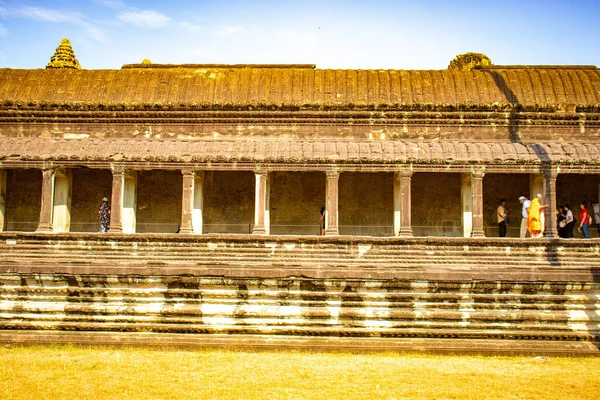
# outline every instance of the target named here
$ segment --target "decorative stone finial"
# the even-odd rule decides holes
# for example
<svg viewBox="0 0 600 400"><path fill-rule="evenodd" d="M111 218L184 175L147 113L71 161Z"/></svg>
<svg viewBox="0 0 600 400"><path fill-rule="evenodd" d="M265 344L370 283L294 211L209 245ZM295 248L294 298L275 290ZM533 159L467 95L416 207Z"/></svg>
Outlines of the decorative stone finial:
<svg viewBox="0 0 600 400"><path fill-rule="evenodd" d="M63 38L60 44L57 48L55 53L52 57L46 68L58 68L56 69L64 68L81 69L81 66L76 58L70 42L68 38Z"/></svg>
<svg viewBox="0 0 600 400"><path fill-rule="evenodd" d="M448 69L470 70L477 67L483 67L487 66L492 65L491 59L484 54L478 53L469 52L464 54L458 55L450 62Z"/></svg>

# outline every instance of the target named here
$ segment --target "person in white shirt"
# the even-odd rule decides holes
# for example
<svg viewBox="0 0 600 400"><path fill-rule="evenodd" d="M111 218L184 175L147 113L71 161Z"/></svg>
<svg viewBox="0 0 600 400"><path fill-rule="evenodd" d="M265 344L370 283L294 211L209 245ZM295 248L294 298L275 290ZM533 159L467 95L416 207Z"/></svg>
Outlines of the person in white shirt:
<svg viewBox="0 0 600 400"><path fill-rule="evenodd" d="M528 222L529 210L531 203L532 202L525 197L521 195L518 200L522 205L522 216L520 232L520 238L524 238L528 237Z"/></svg>
<svg viewBox="0 0 600 400"><path fill-rule="evenodd" d="M571 239L575 237L573 232L575 224L574 216L570 206L569 204L565 204L564 208L566 211L567 232L567 238Z"/></svg>

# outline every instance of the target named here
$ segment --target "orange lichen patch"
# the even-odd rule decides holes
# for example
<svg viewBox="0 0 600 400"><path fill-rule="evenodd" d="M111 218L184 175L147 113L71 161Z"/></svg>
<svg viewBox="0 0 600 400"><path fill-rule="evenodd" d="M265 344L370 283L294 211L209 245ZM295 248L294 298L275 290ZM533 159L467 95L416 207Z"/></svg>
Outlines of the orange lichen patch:
<svg viewBox="0 0 600 400"><path fill-rule="evenodd" d="M5 106L9 104L86 104L92 109L102 109L116 104L128 109L141 105L155 109L205 108L216 109L276 110L283 109L351 110L356 109L443 109L453 110L478 109L502 109L504 105L533 110L559 109L561 104L569 104L578 109L598 106L600 102L600 70L595 67L501 67L467 70L441 70L419 71L387 70L325 70L305 68L253 67L240 68L203 66L199 68L128 68L120 70L86 70L64 69L28 70L0 69L0 102Z"/></svg>
<svg viewBox="0 0 600 400"><path fill-rule="evenodd" d="M57 48L55 53L52 57L46 68L55 69L76 69L80 70L81 66L76 58L69 39L63 38L60 44Z"/></svg>

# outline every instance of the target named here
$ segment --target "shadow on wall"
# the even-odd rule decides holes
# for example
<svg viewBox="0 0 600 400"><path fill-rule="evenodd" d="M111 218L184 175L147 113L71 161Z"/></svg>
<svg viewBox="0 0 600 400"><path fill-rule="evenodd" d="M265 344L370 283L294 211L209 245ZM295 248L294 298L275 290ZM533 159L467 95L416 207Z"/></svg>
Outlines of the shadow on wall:
<svg viewBox="0 0 600 400"><path fill-rule="evenodd" d="M521 144L531 149L542 163L548 163L552 161L546 150L539 144L532 144L528 145L523 143L520 133L518 115L522 107L522 105L516 95L510 88L502 75L495 71L486 69L482 69L482 71L489 74L493 78L495 83L507 102L512 106L508 117L509 123L509 139L511 143L516 143Z"/></svg>
<svg viewBox="0 0 600 400"><path fill-rule="evenodd" d="M529 144L523 144L519 129L518 112L522 109L522 105L516 95L510 88L502 75L495 71L491 70L483 69L483 72L490 74L498 88L500 90L507 102L511 104L511 110L509 114L509 140L513 143L518 143L532 150L542 164L548 164L552 161L547 152L539 143ZM545 248L546 260L553 266L560 267L561 265L556 248L557 244L551 243ZM549 214L553 216L553 210Z"/></svg>

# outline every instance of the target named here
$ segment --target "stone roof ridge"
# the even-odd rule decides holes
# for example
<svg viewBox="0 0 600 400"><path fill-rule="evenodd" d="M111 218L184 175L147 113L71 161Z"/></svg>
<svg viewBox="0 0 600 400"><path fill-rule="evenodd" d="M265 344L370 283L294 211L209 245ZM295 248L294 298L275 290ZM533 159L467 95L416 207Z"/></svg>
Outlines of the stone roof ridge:
<svg viewBox="0 0 600 400"><path fill-rule="evenodd" d="M495 69L568 69L585 70L589 69L594 70L598 69L598 67L593 65L489 65L487 66L482 66L474 67L474 69L482 70Z"/></svg>
<svg viewBox="0 0 600 400"><path fill-rule="evenodd" d="M55 54L51 58L50 62L46 66L47 69L81 69L79 62L76 58L72 47L69 39L63 38L60 44L56 49Z"/></svg>
<svg viewBox="0 0 600 400"><path fill-rule="evenodd" d="M258 69L262 68L273 69L315 69L317 64L152 64L149 60L145 60L139 64L124 64L121 69L242 69L247 68Z"/></svg>

